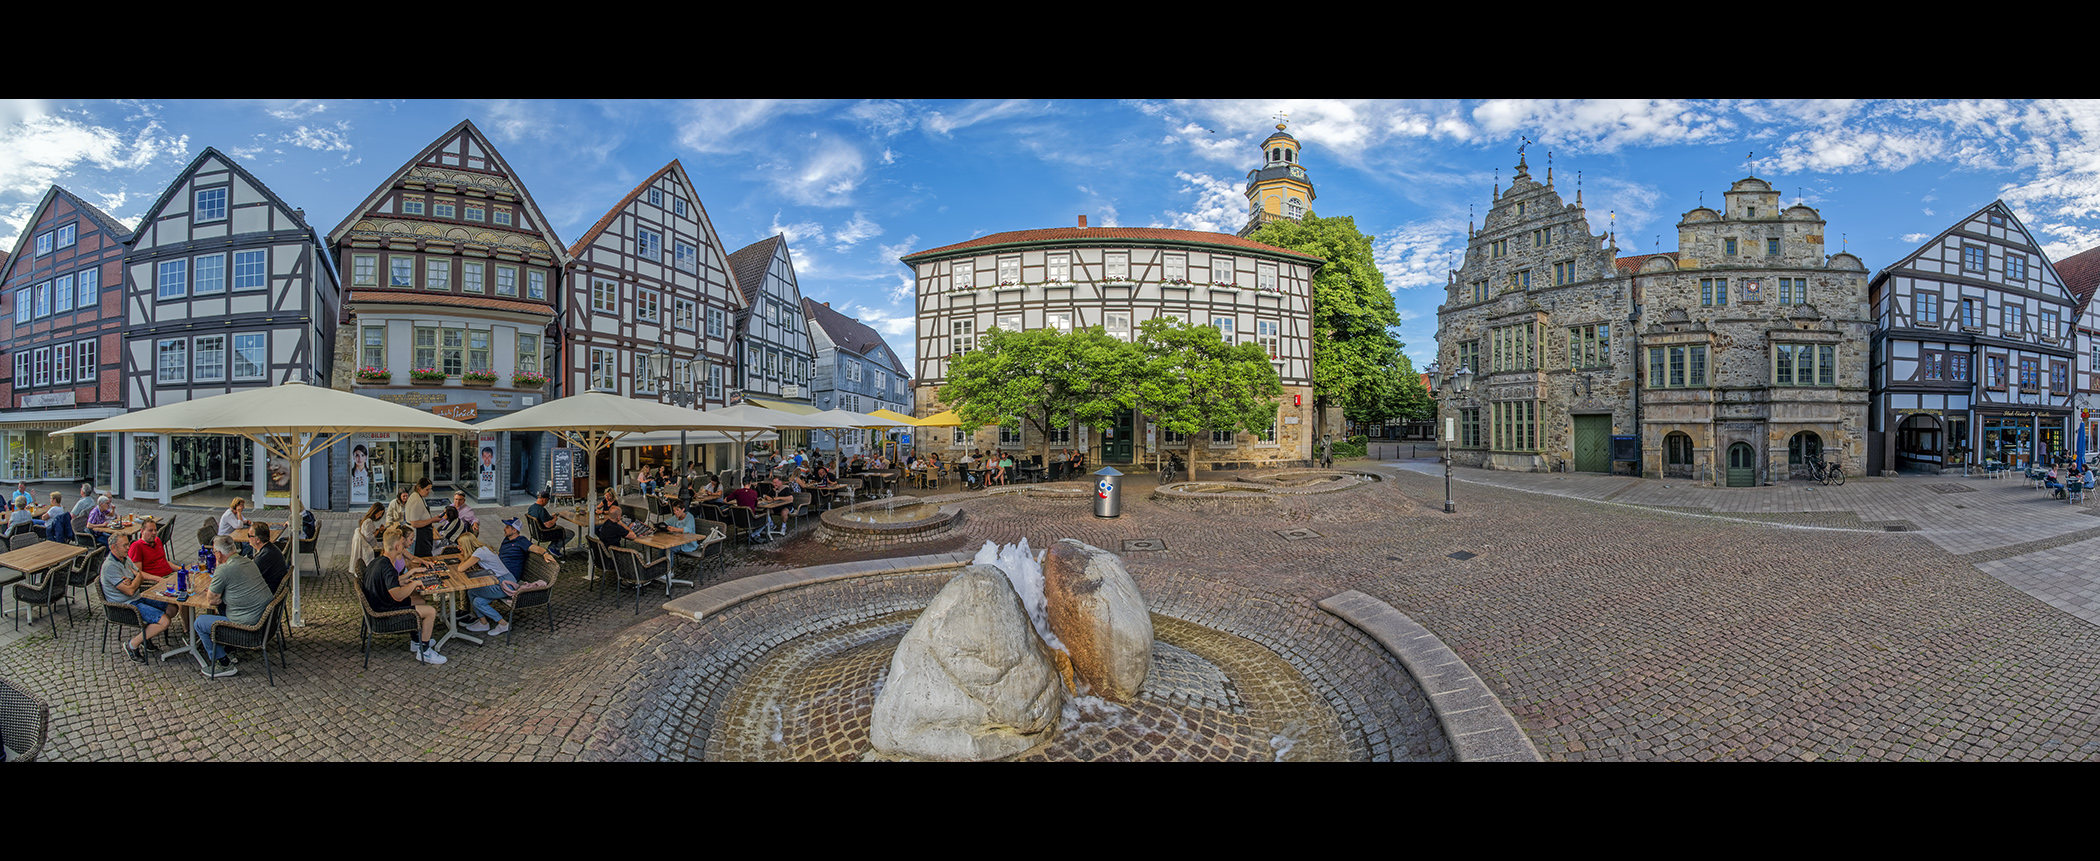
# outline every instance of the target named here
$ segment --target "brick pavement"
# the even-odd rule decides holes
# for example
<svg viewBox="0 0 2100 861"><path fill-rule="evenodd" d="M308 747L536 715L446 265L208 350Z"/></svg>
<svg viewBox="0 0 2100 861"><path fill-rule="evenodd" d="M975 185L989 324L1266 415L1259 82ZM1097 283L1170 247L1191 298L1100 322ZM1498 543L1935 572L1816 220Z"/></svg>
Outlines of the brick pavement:
<svg viewBox="0 0 2100 861"><path fill-rule="evenodd" d="M1391 605L1441 637L1495 691L1547 759L2097 759L2100 748L2100 627L1991 575L1990 569L2073 575L2079 556L2100 549L2100 520L2014 483L1971 479L1868 479L1831 489L1791 487L1722 490L1638 479L1464 472L1457 515L1441 515L1442 477L1389 468L1387 481L1258 514L1197 516L1149 502L1143 475L1127 483L1124 518L1092 519L1086 500L951 494L969 513L954 540L912 547L913 554L969 549L982 540L1079 538L1102 547L1162 538L1167 549L1125 554L1148 600L1206 626L1251 637L1287 658L1346 636L1316 602L1352 588ZM53 760L132 759L301 760L612 759L693 756L669 722L690 716L693 685L715 649L685 621L591 593L571 565L557 591L562 628L551 635L536 616L498 646L453 645L446 667L413 664L400 636L382 638L362 671L348 575L337 566L310 590L309 625L294 634L290 665L272 689L248 662L236 678L212 682L185 665L136 666L99 646L99 620L52 634L43 620L0 646L0 671L54 702ZM739 554L719 580L855 557L818 546L805 533L780 545ZM1419 744L1350 716L1351 756L1374 756L1366 744ZM178 552L194 549L195 524L177 523ZM779 610L785 631L798 616L790 601ZM1950 482L1978 489L1947 494L1929 487ZM1299 527L1318 535L1292 541L1277 533ZM1374 719L1400 727L1406 709ZM1312 679L1329 692L1349 682Z"/></svg>

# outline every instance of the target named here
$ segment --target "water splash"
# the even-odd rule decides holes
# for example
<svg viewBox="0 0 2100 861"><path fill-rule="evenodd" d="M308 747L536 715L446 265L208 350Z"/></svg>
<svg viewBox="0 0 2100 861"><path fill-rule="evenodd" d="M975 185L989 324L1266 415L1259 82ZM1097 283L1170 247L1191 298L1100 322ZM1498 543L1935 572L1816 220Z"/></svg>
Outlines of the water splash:
<svg viewBox="0 0 2100 861"><path fill-rule="evenodd" d="M988 539L972 560L972 564L991 565L1005 573L1010 583L1021 599L1032 624L1045 643L1055 650L1070 653L1048 626L1045 593L1045 581L1041 565L1042 554L1032 554L1025 536L1019 543L1000 546Z"/></svg>

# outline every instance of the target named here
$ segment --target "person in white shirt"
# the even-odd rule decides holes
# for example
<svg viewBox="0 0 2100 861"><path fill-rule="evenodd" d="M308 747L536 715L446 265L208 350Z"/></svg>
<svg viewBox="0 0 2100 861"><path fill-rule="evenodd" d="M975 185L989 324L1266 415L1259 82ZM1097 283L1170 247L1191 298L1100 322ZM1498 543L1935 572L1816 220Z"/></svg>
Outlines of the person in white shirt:
<svg viewBox="0 0 2100 861"><path fill-rule="evenodd" d="M230 506L221 516L218 521L218 535L230 535L236 531L249 526L249 521L242 513L247 502L244 498L236 497L231 500Z"/></svg>

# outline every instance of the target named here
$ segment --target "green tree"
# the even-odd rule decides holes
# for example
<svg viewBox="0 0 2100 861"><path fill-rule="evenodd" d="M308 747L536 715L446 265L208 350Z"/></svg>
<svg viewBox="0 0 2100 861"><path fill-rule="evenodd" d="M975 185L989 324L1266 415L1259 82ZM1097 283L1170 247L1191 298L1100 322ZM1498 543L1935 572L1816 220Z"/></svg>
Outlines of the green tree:
<svg viewBox="0 0 2100 861"><path fill-rule="evenodd" d="M1152 424L1193 437L1205 431L1217 430L1268 433L1273 430L1278 402L1284 391L1266 350L1256 343L1229 345L1213 327L1187 324L1173 318L1157 317L1143 321L1137 344L1144 360L1126 403L1143 411ZM1204 447L1191 441L1189 476L1196 474L1196 453Z"/></svg>
<svg viewBox="0 0 2100 861"><path fill-rule="evenodd" d="M1124 407L1138 362L1135 345L1107 335L1100 326L1064 333L1052 328L1010 332L995 328L987 330L978 348L950 359L947 383L939 390L940 401L955 411L966 431L973 432L983 426L1023 422L1039 430L1046 464L1051 460L1049 432L1076 424L1096 426L1110 422L1116 411Z"/></svg>
<svg viewBox="0 0 2100 861"><path fill-rule="evenodd" d="M1367 422L1430 417L1431 401L1392 329L1401 322L1393 298L1375 261L1371 238L1358 230L1351 217L1322 218L1309 212L1301 221L1270 221L1248 239L1321 257L1327 262L1313 274L1313 319L1315 439L1330 433L1324 425L1326 409L1338 406L1353 419Z"/></svg>

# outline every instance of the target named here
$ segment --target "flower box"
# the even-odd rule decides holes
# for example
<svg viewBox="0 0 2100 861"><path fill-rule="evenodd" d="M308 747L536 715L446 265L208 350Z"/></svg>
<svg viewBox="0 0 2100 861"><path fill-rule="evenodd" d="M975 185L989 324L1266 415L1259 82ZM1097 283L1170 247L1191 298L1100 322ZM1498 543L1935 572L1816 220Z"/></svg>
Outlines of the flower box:
<svg viewBox="0 0 2100 861"><path fill-rule="evenodd" d="M434 368L419 368L410 370L410 381L418 385L442 385L448 378L446 374Z"/></svg>
<svg viewBox="0 0 2100 861"><path fill-rule="evenodd" d="M383 384L391 381L391 374L389 370L384 368L364 367L358 369L355 373L355 378L358 382L376 384Z"/></svg>
<svg viewBox="0 0 2100 861"><path fill-rule="evenodd" d="M468 372L462 375L463 383L470 386L493 386L497 378L495 374L487 372Z"/></svg>
<svg viewBox="0 0 2100 861"><path fill-rule="evenodd" d="M511 383L513 387L524 389L537 389L544 388L548 382L548 378L544 375L528 372L521 372L512 374Z"/></svg>

